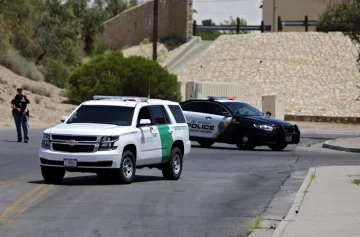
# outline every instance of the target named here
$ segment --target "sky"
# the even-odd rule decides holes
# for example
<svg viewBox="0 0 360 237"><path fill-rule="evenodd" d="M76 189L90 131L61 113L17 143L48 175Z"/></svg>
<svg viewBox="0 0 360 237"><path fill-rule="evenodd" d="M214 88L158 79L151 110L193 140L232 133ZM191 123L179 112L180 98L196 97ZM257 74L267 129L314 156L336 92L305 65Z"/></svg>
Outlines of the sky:
<svg viewBox="0 0 360 237"><path fill-rule="evenodd" d="M211 19L217 24L224 22L224 20L228 20L232 16L235 18L239 17L247 20L248 25L260 25L262 20L262 11L259 7L261 4L262 0L193 0L193 8L197 10L198 13L195 13L193 16L197 23L197 24L201 24L201 20L207 19ZM151 0L138 0L138 2L145 2Z"/></svg>
<svg viewBox="0 0 360 237"><path fill-rule="evenodd" d="M207 19L211 19L217 24L221 23L225 20L229 20L230 16L243 18L248 21L248 25L260 25L262 20L262 9L258 7L261 5L262 0L193 0L193 8L199 12L192 15L197 22L197 24L201 24L201 20Z"/></svg>

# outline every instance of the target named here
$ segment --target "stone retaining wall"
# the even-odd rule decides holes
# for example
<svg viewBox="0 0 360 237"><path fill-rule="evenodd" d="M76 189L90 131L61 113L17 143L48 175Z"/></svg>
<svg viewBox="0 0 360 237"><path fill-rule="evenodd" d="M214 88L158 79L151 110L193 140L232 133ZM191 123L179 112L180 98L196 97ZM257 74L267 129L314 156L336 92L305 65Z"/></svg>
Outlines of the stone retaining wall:
<svg viewBox="0 0 360 237"><path fill-rule="evenodd" d="M103 34L98 36L98 38L104 40L113 49L117 49L131 46L139 44L143 39L148 38L152 39L153 31L153 1L149 1L127 10L116 16L110 19L104 23L105 27ZM192 0L159 0L158 25L158 35L159 39L166 37L177 37L187 42L192 38Z"/></svg>
<svg viewBox="0 0 360 237"><path fill-rule="evenodd" d="M244 85L246 101L261 109L261 99L263 95L282 94L286 97L285 114L291 118L313 118L318 121L320 117L339 117L360 117L360 75L357 63L357 48L350 40L341 33L297 32L284 32L282 33L272 33L237 35L225 35L220 37L192 64L178 76L180 81L201 81L234 82Z"/></svg>

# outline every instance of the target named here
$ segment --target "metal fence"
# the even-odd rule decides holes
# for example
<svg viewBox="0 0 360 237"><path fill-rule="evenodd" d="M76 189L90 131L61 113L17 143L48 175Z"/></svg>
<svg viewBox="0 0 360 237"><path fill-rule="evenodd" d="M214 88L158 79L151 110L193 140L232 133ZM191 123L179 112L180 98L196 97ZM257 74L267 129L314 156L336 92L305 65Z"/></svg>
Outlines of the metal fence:
<svg viewBox="0 0 360 237"><path fill-rule="evenodd" d="M271 31L271 25L264 25L264 21L262 21L260 25L249 25L243 26L245 25L240 25L240 19L238 16L237 20L237 24L235 25L197 25L196 21L193 22L193 35L196 36L198 31L221 31L219 30L226 31L234 31L238 34L242 31L261 31L259 32Z"/></svg>
<svg viewBox="0 0 360 237"><path fill-rule="evenodd" d="M284 21L281 18L281 16L278 16L277 23L277 30L280 32L282 32L284 27L288 26L295 27L305 27L305 31L308 32L309 28L309 26L317 26L317 21L309 21L308 16L305 16L303 21L292 20Z"/></svg>
<svg viewBox="0 0 360 237"><path fill-rule="evenodd" d="M245 26L240 24L240 19L238 16L236 25L197 25L196 21L193 22L193 35L197 35L197 31L236 31L237 35L242 31L258 31L262 32L272 31L272 25L265 25L263 20L260 25L249 25ZM287 21L282 20L281 16L278 16L277 23L277 31L282 32L285 27L305 27L305 32L309 32L309 27L318 27L318 22L314 20L309 20L307 15L304 18L304 20L285 20ZM343 22L333 22L334 30L341 31L341 27L344 27ZM318 28L315 29L318 31Z"/></svg>

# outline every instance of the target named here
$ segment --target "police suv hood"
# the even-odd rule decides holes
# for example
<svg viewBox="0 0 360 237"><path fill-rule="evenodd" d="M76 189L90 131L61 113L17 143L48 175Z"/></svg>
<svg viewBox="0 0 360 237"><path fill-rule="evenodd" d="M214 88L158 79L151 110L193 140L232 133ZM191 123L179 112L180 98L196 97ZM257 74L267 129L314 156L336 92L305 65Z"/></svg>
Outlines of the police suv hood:
<svg viewBox="0 0 360 237"><path fill-rule="evenodd" d="M113 135L117 134L118 135L122 133L128 132L130 127L126 126L121 126L105 124L84 123L72 124L67 124L63 123L65 124L60 124L53 127L45 130L44 133L70 135L93 135L100 136Z"/></svg>
<svg viewBox="0 0 360 237"><path fill-rule="evenodd" d="M283 120L273 118L265 116L251 116L246 118L250 121L252 121L256 124L269 125L274 125L278 126L283 125L287 126L292 125L292 124Z"/></svg>

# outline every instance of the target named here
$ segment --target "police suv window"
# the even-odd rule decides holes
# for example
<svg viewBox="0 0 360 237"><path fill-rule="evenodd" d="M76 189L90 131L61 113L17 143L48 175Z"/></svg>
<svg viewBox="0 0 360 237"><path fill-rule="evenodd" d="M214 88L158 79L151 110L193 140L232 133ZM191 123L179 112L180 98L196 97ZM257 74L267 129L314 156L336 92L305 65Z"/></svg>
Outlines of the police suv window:
<svg viewBox="0 0 360 237"><path fill-rule="evenodd" d="M185 111L197 112L202 113L209 113L208 107L209 103L205 101L204 102L198 101L190 102L183 105L182 108Z"/></svg>
<svg viewBox="0 0 360 237"><path fill-rule="evenodd" d="M169 120L170 121L165 110L162 105L151 105L153 106L149 106L150 111L151 111L154 123L158 125L163 124L169 124Z"/></svg>
<svg viewBox="0 0 360 237"><path fill-rule="evenodd" d="M217 115L223 115L225 113L230 113L223 107L225 106L221 106L220 104L213 103L210 103L210 111L209 113Z"/></svg>
<svg viewBox="0 0 360 237"><path fill-rule="evenodd" d="M172 113L177 123L186 123L186 121L180 107L176 105L168 105L168 106Z"/></svg>

